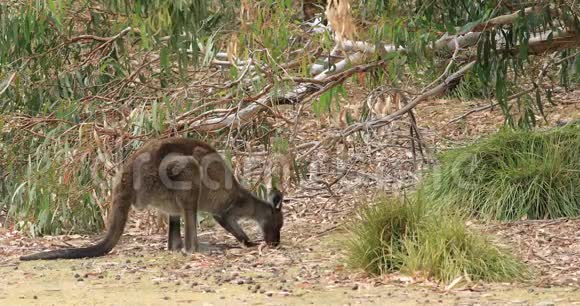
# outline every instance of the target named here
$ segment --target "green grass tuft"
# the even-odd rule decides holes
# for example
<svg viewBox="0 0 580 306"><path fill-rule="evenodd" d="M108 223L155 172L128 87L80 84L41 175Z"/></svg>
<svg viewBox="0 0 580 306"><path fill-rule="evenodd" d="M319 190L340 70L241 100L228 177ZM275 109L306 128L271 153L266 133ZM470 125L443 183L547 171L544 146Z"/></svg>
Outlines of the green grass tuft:
<svg viewBox="0 0 580 306"><path fill-rule="evenodd" d="M524 265L505 251L493 245L485 236L467 229L461 218L442 214L427 210L424 197L414 196L406 200L388 198L380 199L373 206L363 209L359 215L360 219L350 226L351 234L349 242L349 265L354 268L360 268L375 275L399 271L410 274L422 273L441 281L450 281L459 276L466 275L473 280L494 281L511 281L524 279L528 272Z"/></svg>
<svg viewBox="0 0 580 306"><path fill-rule="evenodd" d="M508 220L529 219L548 219L562 217L574 217L580 215L580 125L571 125L561 128L557 128L546 131L502 131L487 139L460 149L451 150L442 154L440 160L440 165L428 175L421 188L427 199L441 209L450 209L463 212L470 216L486 219Z"/></svg>
<svg viewBox="0 0 580 306"><path fill-rule="evenodd" d="M354 267L363 269L372 274L380 274L392 272L399 270L403 264L402 259L405 238L415 236L420 221L425 215L421 203L414 203L407 205L403 200L393 199L381 199L374 205L363 209L359 214L359 222L353 223L350 228L352 235L349 245L350 256L349 259L349 264Z"/></svg>

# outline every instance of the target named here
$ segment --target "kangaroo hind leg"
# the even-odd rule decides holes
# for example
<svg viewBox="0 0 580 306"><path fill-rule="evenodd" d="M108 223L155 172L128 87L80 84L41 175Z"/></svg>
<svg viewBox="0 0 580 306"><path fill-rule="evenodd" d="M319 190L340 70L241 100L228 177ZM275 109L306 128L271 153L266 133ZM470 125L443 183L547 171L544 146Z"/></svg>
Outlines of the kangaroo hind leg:
<svg viewBox="0 0 580 306"><path fill-rule="evenodd" d="M185 231L185 251L188 253L198 252L199 248L198 249L197 226L197 210L193 209L184 209Z"/></svg>

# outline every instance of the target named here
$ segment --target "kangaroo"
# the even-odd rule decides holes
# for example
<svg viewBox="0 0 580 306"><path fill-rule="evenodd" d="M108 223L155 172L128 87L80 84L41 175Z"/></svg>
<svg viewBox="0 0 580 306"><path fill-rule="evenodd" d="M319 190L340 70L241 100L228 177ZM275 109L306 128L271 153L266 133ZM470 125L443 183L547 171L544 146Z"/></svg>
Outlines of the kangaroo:
<svg viewBox="0 0 580 306"><path fill-rule="evenodd" d="M181 250L183 245L187 253L198 252L197 227L197 210L209 212L220 225L246 247L256 246L250 240L238 223L239 218L247 218L255 220L261 229L266 243L276 246L280 241L280 232L283 225L282 203L283 195L275 188L269 193L269 201L261 200L239 184L217 151L207 144L193 139L175 137L159 140L154 140L147 143L129 157L123 165L113 181L112 206L108 229L104 238L96 244L87 247L53 250L20 257L23 260L88 258L102 256L111 251L118 242L123 232L131 206L141 210L147 207L153 207L160 210L169 216L168 250ZM184 244L181 238L180 227L182 217L185 225Z"/></svg>

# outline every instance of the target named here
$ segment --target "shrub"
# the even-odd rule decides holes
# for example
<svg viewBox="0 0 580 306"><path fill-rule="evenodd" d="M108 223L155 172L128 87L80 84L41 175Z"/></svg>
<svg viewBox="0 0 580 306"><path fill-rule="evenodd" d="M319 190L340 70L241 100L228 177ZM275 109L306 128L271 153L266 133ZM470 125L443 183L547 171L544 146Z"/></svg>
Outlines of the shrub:
<svg viewBox="0 0 580 306"><path fill-rule="evenodd" d="M580 215L580 125L576 124L544 131L502 131L486 140L481 141L463 148L448 151L441 155L439 166L429 174L421 187L425 196L439 208L456 210L464 212L471 216L487 219L514 220L525 218L534 219L546 219L562 217L574 217Z"/></svg>
<svg viewBox="0 0 580 306"><path fill-rule="evenodd" d="M349 241L349 265L355 268L360 268L372 274L380 274L398 271L406 273L422 273L441 281L449 281L466 273L472 280L495 281L509 281L523 279L528 274L525 266L505 251L493 245L485 236L468 229L460 218L428 210L423 197L414 196L405 200L389 198L380 199L373 205L362 210L359 215L359 220L350 225L351 235Z"/></svg>
<svg viewBox="0 0 580 306"><path fill-rule="evenodd" d="M92 165L96 158L92 155L80 150L72 150L69 142L63 139L55 139L54 143L48 139L39 142L31 137L23 139L10 138L10 134L6 133L0 136L0 140L8 140L6 146L0 146L0 154L7 157L4 161L5 179L0 184L0 209L6 209L8 218L6 224L14 224L18 229L27 231L33 235L40 234L86 233L102 230L104 224L99 199L103 205L107 199L107 193L110 189L99 168Z"/></svg>

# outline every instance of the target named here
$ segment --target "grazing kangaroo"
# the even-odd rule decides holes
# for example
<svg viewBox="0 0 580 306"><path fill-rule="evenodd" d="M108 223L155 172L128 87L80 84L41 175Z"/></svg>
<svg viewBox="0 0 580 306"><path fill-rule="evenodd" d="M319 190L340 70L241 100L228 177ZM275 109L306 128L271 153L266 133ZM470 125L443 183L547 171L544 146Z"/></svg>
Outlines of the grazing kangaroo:
<svg viewBox="0 0 580 306"><path fill-rule="evenodd" d="M180 218L183 217L185 225L185 251L190 252L198 252L197 227L197 214L198 210L210 213L220 225L245 246L254 246L237 222L241 217L256 220L262 230L265 243L279 245L281 229L283 225L282 203L283 195L277 190L270 191L269 202L259 199L238 183L220 155L209 144L186 138L176 138L150 141L132 155L123 165L113 182L112 205L108 229L104 239L92 246L48 251L20 257L21 260L98 257L107 254L118 242L124 230L131 205L139 209L154 207L169 215L168 250L181 250L183 245L180 233Z"/></svg>

